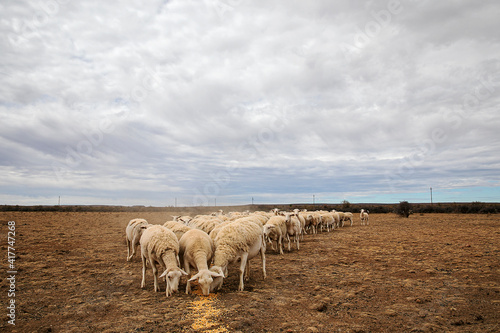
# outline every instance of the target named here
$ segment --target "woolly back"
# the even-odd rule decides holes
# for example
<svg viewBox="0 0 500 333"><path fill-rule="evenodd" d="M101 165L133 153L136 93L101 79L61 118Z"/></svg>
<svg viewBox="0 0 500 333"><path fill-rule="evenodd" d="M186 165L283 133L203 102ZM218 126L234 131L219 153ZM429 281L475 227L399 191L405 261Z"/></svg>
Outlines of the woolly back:
<svg viewBox="0 0 500 333"><path fill-rule="evenodd" d="M198 229L191 229L184 234L179 241L180 250L184 250L188 247L195 250L199 248L199 249L204 250L208 250L207 255L211 256L213 251L213 242L209 235L203 231Z"/></svg>
<svg viewBox="0 0 500 333"><path fill-rule="evenodd" d="M247 221L235 221L225 226L220 230L215 239L215 243L216 249L215 254L214 265L218 266L222 266L237 256L238 252L248 252L251 245L258 241L260 237L262 237L263 232L259 222L256 223L251 221L245 220Z"/></svg>
<svg viewBox="0 0 500 333"><path fill-rule="evenodd" d="M166 251L171 250L178 254L179 250L179 245L178 240L175 234L169 229L163 226L159 225L153 225L144 231L141 240L141 245L143 244L147 247L147 252L150 254L154 252L160 258Z"/></svg>
<svg viewBox="0 0 500 333"><path fill-rule="evenodd" d="M285 223L285 217L283 216L272 216L267 222L267 224L281 225Z"/></svg>

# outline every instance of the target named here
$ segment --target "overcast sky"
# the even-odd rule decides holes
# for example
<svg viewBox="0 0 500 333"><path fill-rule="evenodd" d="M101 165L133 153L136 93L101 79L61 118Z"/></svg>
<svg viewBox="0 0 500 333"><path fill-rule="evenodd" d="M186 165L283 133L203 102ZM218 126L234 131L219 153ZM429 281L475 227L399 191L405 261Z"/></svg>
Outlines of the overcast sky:
<svg viewBox="0 0 500 333"><path fill-rule="evenodd" d="M10 1L0 2L0 204L57 204L60 195L62 204L176 205L180 206L237 204L305 202L339 202L429 202L431 186L435 201L500 201L500 5L499 1L325 1L176 0L168 1Z"/></svg>

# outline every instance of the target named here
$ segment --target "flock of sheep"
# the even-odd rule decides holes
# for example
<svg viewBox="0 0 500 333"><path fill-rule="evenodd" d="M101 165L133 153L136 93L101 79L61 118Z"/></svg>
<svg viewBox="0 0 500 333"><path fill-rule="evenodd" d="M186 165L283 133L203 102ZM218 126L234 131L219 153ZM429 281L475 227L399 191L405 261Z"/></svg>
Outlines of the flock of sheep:
<svg viewBox="0 0 500 333"><path fill-rule="evenodd" d="M222 211L208 215L199 215L193 218L188 216L174 216L173 220L160 225L149 224L146 220L137 218L130 221L126 227L127 261L131 260L135 253L138 245L140 245L142 264L142 277L141 288L145 288L146 267L150 264L154 278L154 290L159 291L157 264L162 271L160 277L165 277L167 297L177 290L181 276L188 275L186 293L191 293L191 282L197 280L203 294L208 295L222 287L223 279L227 277L229 264L239 262L239 291L244 290L244 276L249 277L249 260L260 254L264 279L266 278L265 260L266 243L271 245L272 249L282 254L286 241L290 252L292 240L298 250L305 233L316 233L325 229L329 231L342 226L348 221L353 226L353 214L349 212L325 211L304 211L282 212L275 209L270 212L233 212L225 215ZM368 225L369 213L361 209L360 217L361 225ZM192 268L198 273L191 276Z"/></svg>

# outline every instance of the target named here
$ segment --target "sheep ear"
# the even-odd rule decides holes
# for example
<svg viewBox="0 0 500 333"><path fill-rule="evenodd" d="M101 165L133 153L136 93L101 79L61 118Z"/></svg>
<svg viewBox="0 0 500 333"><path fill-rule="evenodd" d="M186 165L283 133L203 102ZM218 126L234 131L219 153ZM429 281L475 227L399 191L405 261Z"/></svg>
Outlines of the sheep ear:
<svg viewBox="0 0 500 333"><path fill-rule="evenodd" d="M212 272L210 273L212 277L220 277L225 278L223 273L220 273Z"/></svg>
<svg viewBox="0 0 500 333"><path fill-rule="evenodd" d="M160 276L160 278L166 276L168 274L168 270L165 270Z"/></svg>
<svg viewBox="0 0 500 333"><path fill-rule="evenodd" d="M184 271L185 270L180 269L180 271L182 274L183 275L187 275L189 274Z"/></svg>

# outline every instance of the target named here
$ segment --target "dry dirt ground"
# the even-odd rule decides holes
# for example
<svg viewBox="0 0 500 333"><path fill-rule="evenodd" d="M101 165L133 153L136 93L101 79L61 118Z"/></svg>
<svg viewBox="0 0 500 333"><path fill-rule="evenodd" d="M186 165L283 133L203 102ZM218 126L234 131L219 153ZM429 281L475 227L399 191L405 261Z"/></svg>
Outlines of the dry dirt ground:
<svg viewBox="0 0 500 333"><path fill-rule="evenodd" d="M353 332L500 332L500 216L431 214L413 215L407 220L391 214L370 215L370 226L361 226L357 215L354 227L345 227L331 232L305 236L299 249L280 255L268 249L267 257L267 279L263 280L260 261L256 258L252 260L251 278L245 285L245 291L237 292L238 279L236 270L232 267L221 291L209 297L177 293L167 299L164 292L153 292L152 272L148 270L146 290L140 289L141 267L139 256L127 263L124 233L126 224L131 218L142 217L154 224L164 223L168 218L165 213L126 213L4 212L0 214L1 228L1 250L4 263L0 291L1 311L0 331L35 332ZM8 284L7 280L7 221L16 221L16 327L7 323ZM181 289L186 286L183 279Z"/></svg>

